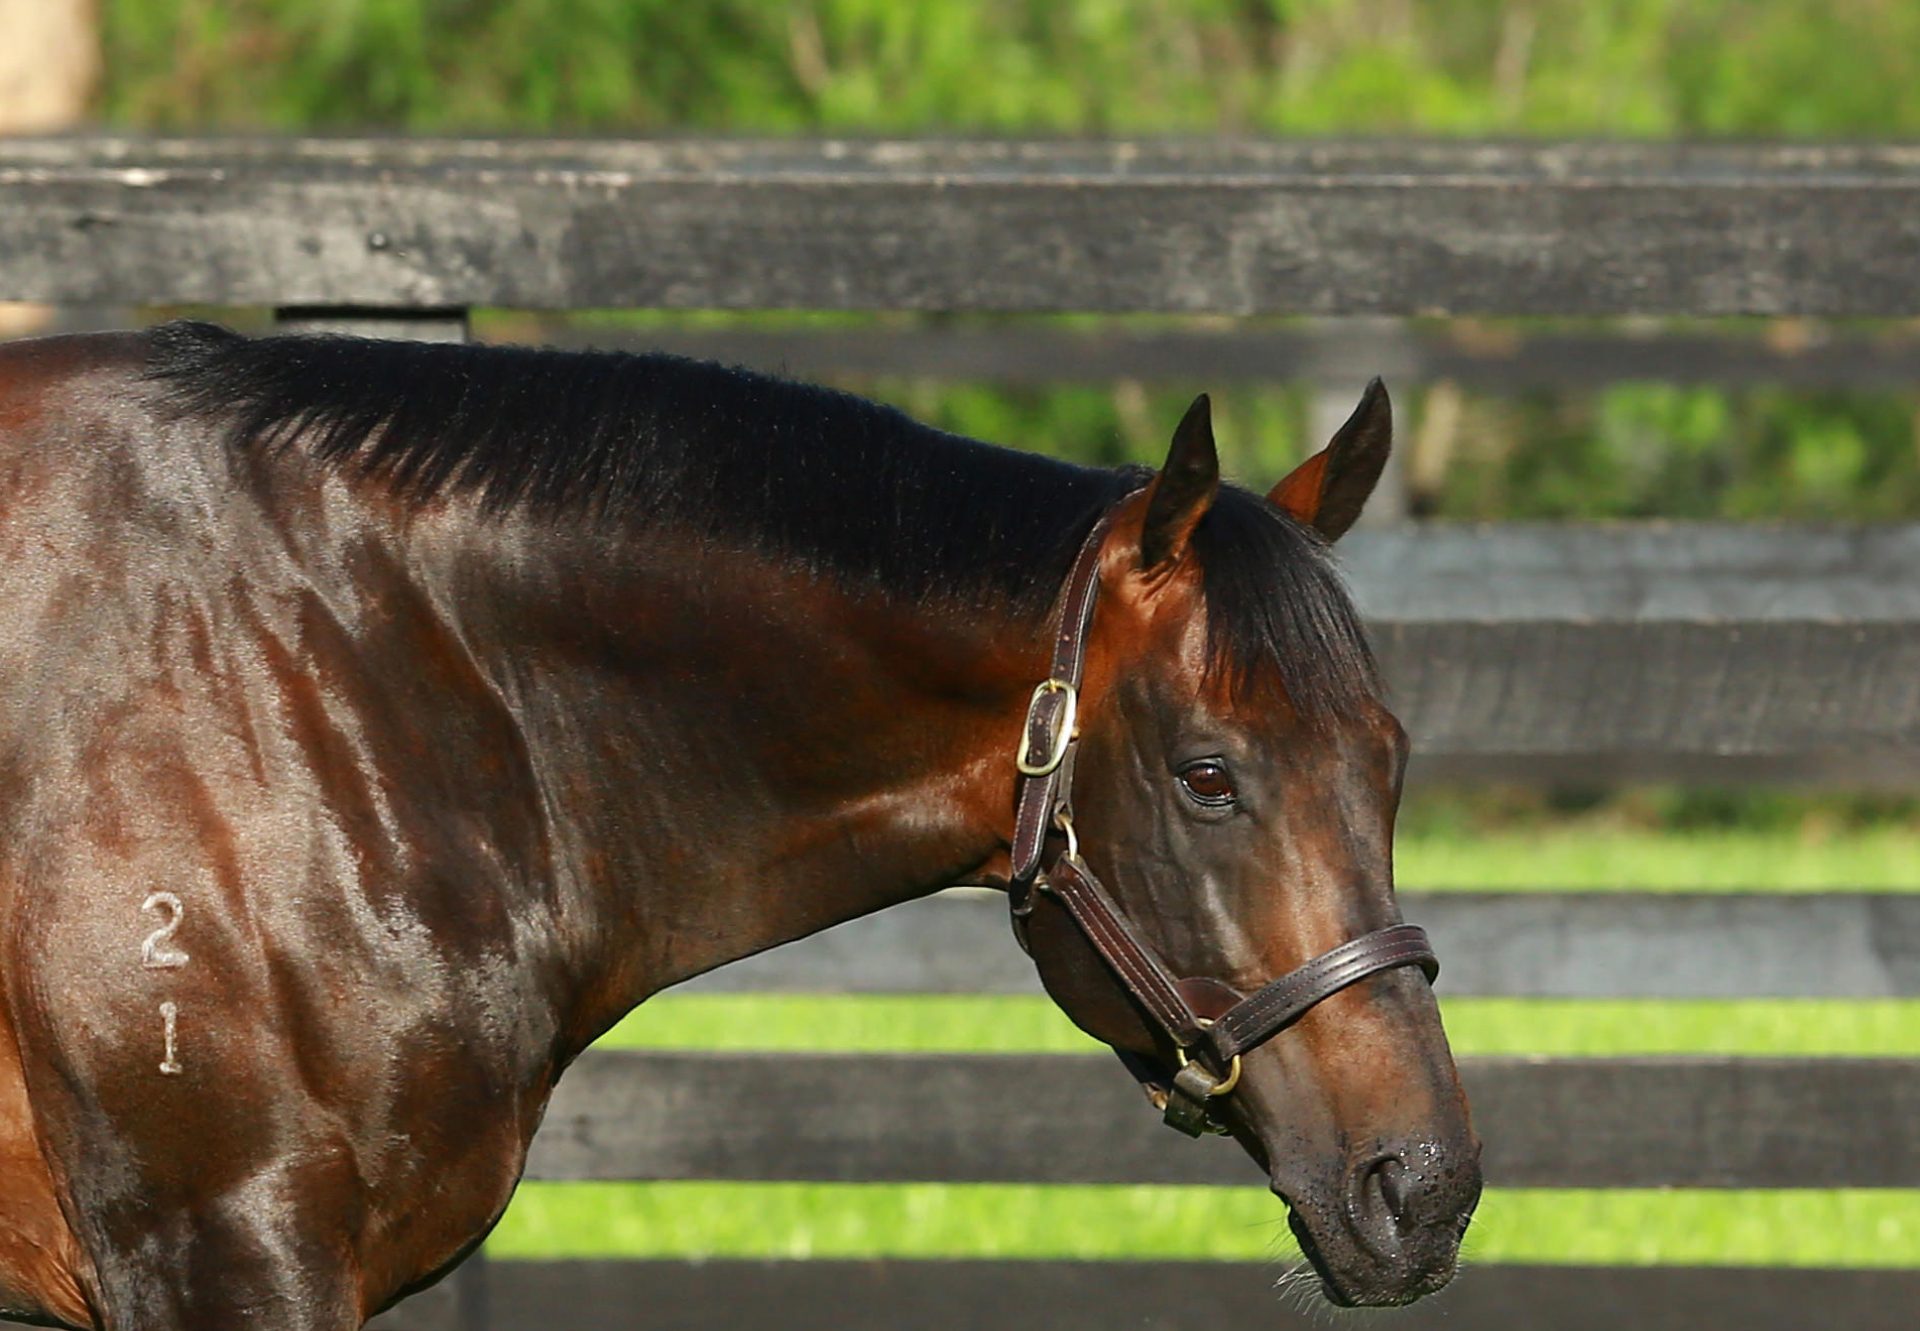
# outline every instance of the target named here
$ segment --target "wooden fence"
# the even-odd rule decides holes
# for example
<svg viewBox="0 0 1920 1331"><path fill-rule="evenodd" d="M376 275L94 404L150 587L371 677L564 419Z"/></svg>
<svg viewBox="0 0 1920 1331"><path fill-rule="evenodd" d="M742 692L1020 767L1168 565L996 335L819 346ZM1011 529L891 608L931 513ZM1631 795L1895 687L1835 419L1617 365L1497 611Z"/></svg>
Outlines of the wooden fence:
<svg viewBox="0 0 1920 1331"><path fill-rule="evenodd" d="M0 142L0 299L279 306L293 325L457 337L471 305L563 310L595 306L1208 313L1212 314L1920 315L1920 148L1420 144L1079 144L136 141L96 138ZM1431 776L1539 774L1716 781L1779 777L1911 788L1920 762L1920 527L1651 526L1419 528L1357 534L1343 550L1401 710ZM1260 1187L1256 1172L1224 1142L1190 1143L1162 1130L1109 1059L1083 1057L600 1053L568 1073L534 1149L535 1178L1182 1182ZM1920 1187L1920 1063L1909 1059L1467 1059L1464 1069L1496 1187ZM587 1328L1125 1326L1318 1324L1279 1305L1263 1267L1195 1262L509 1262L477 1263L382 1319L387 1327ZM1543 996L1920 995L1920 896L1447 896L1409 897L1446 959L1443 992ZM1397 1327L1911 1327L1920 1272L1492 1267L1467 1271L1447 1294L1390 1319ZM961 896L906 907L717 973L699 985L769 991L1022 992L1032 984L990 901Z"/></svg>

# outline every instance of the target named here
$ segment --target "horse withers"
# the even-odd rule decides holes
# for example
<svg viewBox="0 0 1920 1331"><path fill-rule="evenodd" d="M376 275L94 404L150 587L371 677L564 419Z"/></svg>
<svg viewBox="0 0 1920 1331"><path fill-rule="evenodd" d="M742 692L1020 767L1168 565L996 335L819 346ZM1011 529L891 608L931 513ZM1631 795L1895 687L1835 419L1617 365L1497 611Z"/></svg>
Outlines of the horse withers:
<svg viewBox="0 0 1920 1331"><path fill-rule="evenodd" d="M1356 517L1389 446L1389 406L1377 386L1329 447L1264 497L1221 484L1203 400L1182 424L1161 473L1087 469L942 434L859 398L678 358L237 335L189 322L137 334L42 340L0 349L0 1207L0 1314L77 1328L343 1330L453 1266L501 1215L557 1076L595 1038L647 995L736 958L959 882L1008 885L1043 980L1074 1021L1116 1047L1183 1127L1231 1131L1266 1171L1332 1300L1401 1303L1446 1283L1479 1190L1478 1149L1427 979L1430 955L1392 901L1390 839L1406 746L1325 549Z"/></svg>

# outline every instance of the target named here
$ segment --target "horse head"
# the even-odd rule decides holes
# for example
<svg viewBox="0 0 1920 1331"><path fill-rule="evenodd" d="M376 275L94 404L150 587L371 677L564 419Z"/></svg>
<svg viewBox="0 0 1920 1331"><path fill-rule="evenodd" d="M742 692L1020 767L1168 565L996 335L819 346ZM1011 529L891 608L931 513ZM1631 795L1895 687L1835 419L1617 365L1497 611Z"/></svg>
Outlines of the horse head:
<svg viewBox="0 0 1920 1331"><path fill-rule="evenodd" d="M1163 470L1113 509L1084 552L1099 599L1086 624L1072 749L1042 800L1065 853L1023 898L1015 844L1016 917L1048 991L1079 1026L1120 1051L1173 1121L1230 1132L1265 1170L1329 1299L1346 1305L1403 1304L1447 1283L1480 1191L1479 1148L1427 974L1433 964L1422 933L1401 925L1393 890L1391 838L1409 744L1382 698L1357 619L1325 556L1358 516L1390 449L1391 409L1378 380L1331 444L1263 496L1222 486L1205 397L1180 424Z"/></svg>

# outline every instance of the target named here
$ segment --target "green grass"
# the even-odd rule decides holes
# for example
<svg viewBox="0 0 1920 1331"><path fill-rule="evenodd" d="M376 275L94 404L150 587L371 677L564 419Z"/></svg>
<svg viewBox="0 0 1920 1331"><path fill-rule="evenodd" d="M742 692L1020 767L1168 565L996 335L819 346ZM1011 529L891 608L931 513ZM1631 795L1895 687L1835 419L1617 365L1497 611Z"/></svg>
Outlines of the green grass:
<svg viewBox="0 0 1920 1331"><path fill-rule="evenodd" d="M1405 889L1436 890L1817 891L1843 889L1895 891L1920 887L1920 829L1897 822L1821 835L1800 828L1687 830L1568 826L1509 829L1483 835L1468 831L1399 837L1396 847L1396 876Z"/></svg>
<svg viewBox="0 0 1920 1331"><path fill-rule="evenodd" d="M1252 1181L1246 1188L977 1185L652 1184L527 1184L489 1243L489 1255L512 1260L570 1256L732 1257L1109 1258L1141 1255L1202 1260L1290 1260L1297 1255L1279 1202ZM1920 1193L1896 1191L1743 1192L1494 1190L1484 1200L1466 1249L1467 1261L1901 1267L1920 1263Z"/></svg>
<svg viewBox="0 0 1920 1331"><path fill-rule="evenodd" d="M1593 1056L1610 1054L1835 1055L1920 1057L1920 1000L1567 1001L1453 998L1443 1002L1446 1025L1456 1053ZM1046 998L1017 996L669 995L646 1003L600 1041L604 1048L957 1053L1098 1052L1101 1047L1082 1034Z"/></svg>

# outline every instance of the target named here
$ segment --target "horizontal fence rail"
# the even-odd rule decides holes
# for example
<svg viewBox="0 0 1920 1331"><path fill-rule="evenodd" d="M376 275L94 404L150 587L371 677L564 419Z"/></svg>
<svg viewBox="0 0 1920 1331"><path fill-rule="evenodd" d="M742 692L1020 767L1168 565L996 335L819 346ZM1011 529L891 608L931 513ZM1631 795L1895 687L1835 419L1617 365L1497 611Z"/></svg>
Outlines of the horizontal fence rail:
<svg viewBox="0 0 1920 1331"><path fill-rule="evenodd" d="M1920 311L1920 149L1900 146L1215 142L393 141L151 140L98 137L0 141L0 299L345 306L683 307L1332 314L1912 314Z"/></svg>
<svg viewBox="0 0 1920 1331"><path fill-rule="evenodd" d="M1119 1183L1258 1185L1260 1171L1227 1138L1193 1141L1165 1129L1120 1064L1105 1055L875 1055L602 1051L585 1056L563 1081L532 1148L527 1175L539 1179ZM1920 1059L1586 1058L1582 1059L1468 1058L1460 1062L1490 1185L1515 1187L1878 1188L1920 1186Z"/></svg>
<svg viewBox="0 0 1920 1331"><path fill-rule="evenodd" d="M894 376L1026 386L1123 380L1191 384L1303 382L1351 391L1376 374L1394 388L1441 379L1490 393L1542 388L1583 389L1636 380L1740 386L1909 390L1920 384L1920 339L1910 331L1877 335L1777 329L1776 336L1628 331L1554 333L1475 326L1464 332L1442 328L1320 326L1310 329L1067 329L1026 324L767 329L621 328L548 319L535 325L512 320L487 334L500 340L635 351L657 350L805 379L872 379Z"/></svg>
<svg viewBox="0 0 1920 1331"><path fill-rule="evenodd" d="M1603 527L1426 525L1356 533L1341 545L1341 558L1382 662L1393 703L1414 738L1416 771L1424 775L1536 774L1540 758L1571 759L1557 769L1595 782L1622 776L1680 779L1797 773L1842 781L1911 784L1920 773L1920 578L1920 526L1831 529L1740 524L1652 523Z"/></svg>
<svg viewBox="0 0 1920 1331"><path fill-rule="evenodd" d="M1398 896L1405 917L1426 927L1444 966L1438 987L1443 996L1598 998L1920 997L1920 894L1426 893L1403 891ZM963 890L901 905L730 965L690 981L674 992L1042 994L1033 963L1013 941L1004 896L987 890Z"/></svg>
<svg viewBox="0 0 1920 1331"><path fill-rule="evenodd" d="M650 1331L733 1331L771 1326L787 1331L1144 1331L1192 1331L1193 1327L1312 1331L1350 1323L1405 1331L1483 1331L1490 1328L1550 1328L1554 1331L1803 1331L1816 1327L1843 1327L1850 1331L1912 1331L1914 1307L1920 1307L1920 1272L1572 1267L1471 1268L1446 1291L1407 1309L1337 1318L1313 1295L1275 1293L1284 1265L1188 1262L724 1260L693 1263L592 1261L492 1262L475 1275L469 1300L484 1300L495 1326L556 1331L598 1331L641 1323ZM455 1324L405 1308L376 1325L383 1331L421 1331ZM454 1312L454 1295L431 1292L446 1302L440 1318Z"/></svg>

